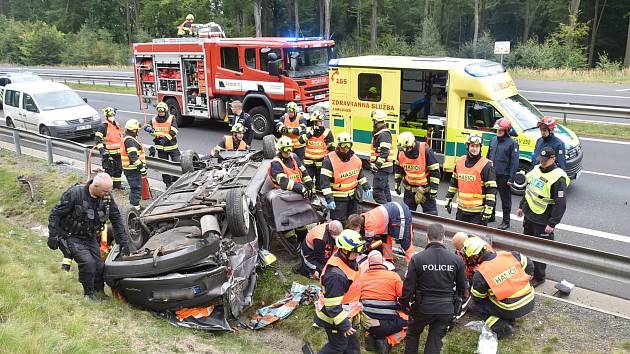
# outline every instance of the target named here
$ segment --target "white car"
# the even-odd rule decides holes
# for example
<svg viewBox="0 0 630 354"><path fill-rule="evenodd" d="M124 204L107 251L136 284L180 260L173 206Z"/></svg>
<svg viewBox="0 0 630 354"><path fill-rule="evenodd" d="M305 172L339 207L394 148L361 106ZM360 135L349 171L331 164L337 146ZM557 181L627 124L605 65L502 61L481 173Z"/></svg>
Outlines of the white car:
<svg viewBox="0 0 630 354"><path fill-rule="evenodd" d="M82 98L79 94L64 84L48 81L28 82L10 84L5 87L3 100L4 104L4 113L7 126L37 132L44 135L68 139L93 135L100 120L98 112L87 104L87 100Z"/></svg>
<svg viewBox="0 0 630 354"><path fill-rule="evenodd" d="M2 99L4 87L9 84L14 83L22 82L39 81L43 81L43 79L39 76L30 72L10 72L6 73L0 73L0 109L2 109Z"/></svg>

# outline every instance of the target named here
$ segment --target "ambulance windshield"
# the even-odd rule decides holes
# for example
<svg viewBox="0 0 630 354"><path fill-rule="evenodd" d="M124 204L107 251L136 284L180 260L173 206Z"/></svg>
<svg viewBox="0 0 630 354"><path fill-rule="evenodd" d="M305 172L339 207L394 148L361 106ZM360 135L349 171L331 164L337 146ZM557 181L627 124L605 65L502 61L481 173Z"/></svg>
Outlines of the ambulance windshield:
<svg viewBox="0 0 630 354"><path fill-rule="evenodd" d="M543 114L529 102L519 94L515 95L499 101L499 103L516 121L523 131L529 130L537 127L538 121L543 118Z"/></svg>
<svg viewBox="0 0 630 354"><path fill-rule="evenodd" d="M329 47L320 47L318 48L291 48L285 49L285 55L286 61L285 66L287 69L287 76L297 78L318 76L327 75L329 57L333 49Z"/></svg>

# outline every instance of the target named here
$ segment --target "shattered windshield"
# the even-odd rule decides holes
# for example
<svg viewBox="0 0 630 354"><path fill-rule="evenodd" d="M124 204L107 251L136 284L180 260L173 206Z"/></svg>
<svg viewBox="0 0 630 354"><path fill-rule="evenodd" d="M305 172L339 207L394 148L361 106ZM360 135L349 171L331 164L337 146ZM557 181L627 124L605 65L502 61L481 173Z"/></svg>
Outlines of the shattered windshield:
<svg viewBox="0 0 630 354"><path fill-rule="evenodd" d="M319 48L293 48L285 49L286 67L287 76L296 78L301 77L308 77L326 75L328 70L329 52L332 48L324 47Z"/></svg>

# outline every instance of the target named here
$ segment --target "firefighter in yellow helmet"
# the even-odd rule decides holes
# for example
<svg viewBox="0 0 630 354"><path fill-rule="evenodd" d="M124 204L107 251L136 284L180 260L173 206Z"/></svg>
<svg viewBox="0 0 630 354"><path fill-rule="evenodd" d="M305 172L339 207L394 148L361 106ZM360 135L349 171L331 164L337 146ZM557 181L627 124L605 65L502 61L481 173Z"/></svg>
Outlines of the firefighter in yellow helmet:
<svg viewBox="0 0 630 354"><path fill-rule="evenodd" d="M130 188L129 197L129 203L139 210L142 190L142 177L147 175L146 159L143 145L137 138L140 127L139 121L130 118L125 125L126 134L123 140L121 155L122 165L124 173Z"/></svg>
<svg viewBox="0 0 630 354"><path fill-rule="evenodd" d="M392 135L386 124L387 113L380 109L372 111L371 116L373 123L372 149L371 153L370 164L371 169L374 174L373 182L374 194L374 199L377 203L382 204L392 201L389 184L389 177L393 172L394 151L392 149Z"/></svg>
<svg viewBox="0 0 630 354"><path fill-rule="evenodd" d="M102 166L105 171L112 177L114 189L122 189L122 174L121 149L122 139L124 135L123 127L115 120L116 114L116 108L108 107L103 110L105 119L102 124L97 127L95 134L96 146L101 156Z"/></svg>
<svg viewBox="0 0 630 354"><path fill-rule="evenodd" d="M299 106L294 102L289 102L286 106L286 112L280 119L276 127L277 132L284 136L291 138L294 148L294 153L303 161L305 157L305 144L299 141L299 137L306 133L307 122L305 118L299 110Z"/></svg>
<svg viewBox="0 0 630 354"><path fill-rule="evenodd" d="M178 31L177 33L179 37L180 36L186 37L189 36L193 36L193 27L194 17L192 14L188 14L185 19L183 23L179 26L177 27Z"/></svg>
<svg viewBox="0 0 630 354"><path fill-rule="evenodd" d="M305 145L305 154L304 163L310 176L315 180L316 187L320 190L320 176L323 160L327 153L334 150L334 138L331 130L324 126L325 116L321 111L315 111L310 115L309 119L312 125L307 128L307 133L298 138L300 143Z"/></svg>
<svg viewBox="0 0 630 354"><path fill-rule="evenodd" d="M159 102L156 107L157 114L144 129L154 137L153 142L159 158L176 162L181 162L181 154L178 145L177 138L178 130L175 116L169 112L169 106L164 102ZM167 174L162 174L162 180L168 189L178 178Z"/></svg>
<svg viewBox="0 0 630 354"><path fill-rule="evenodd" d="M247 145L245 141L244 136L246 129L241 123L237 123L232 126L231 130L230 130L232 134L224 136L224 140L215 146L211 151L210 156L214 156L220 151L236 151L234 150L244 151L249 149L249 145Z"/></svg>

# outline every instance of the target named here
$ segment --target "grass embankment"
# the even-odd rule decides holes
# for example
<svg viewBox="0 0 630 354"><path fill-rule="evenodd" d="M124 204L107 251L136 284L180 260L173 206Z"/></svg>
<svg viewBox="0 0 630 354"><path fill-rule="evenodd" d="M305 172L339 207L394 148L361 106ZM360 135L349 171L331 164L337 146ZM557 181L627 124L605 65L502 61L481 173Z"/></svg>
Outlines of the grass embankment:
<svg viewBox="0 0 630 354"><path fill-rule="evenodd" d="M630 83L630 69L616 70L592 69L587 70L585 69L578 70L564 69L542 69L520 68L510 68L508 71L513 79L545 80L562 81L588 82L611 83L616 83L625 84Z"/></svg>
<svg viewBox="0 0 630 354"><path fill-rule="evenodd" d="M606 138L623 139L627 140L630 139L630 125L610 124L587 123L568 120L566 126L579 136L594 137Z"/></svg>
<svg viewBox="0 0 630 354"><path fill-rule="evenodd" d="M136 94L135 87L130 87L109 85L97 84L96 85L85 83L67 83L67 87L68 86L75 90L91 91L98 92L114 93L127 94Z"/></svg>

